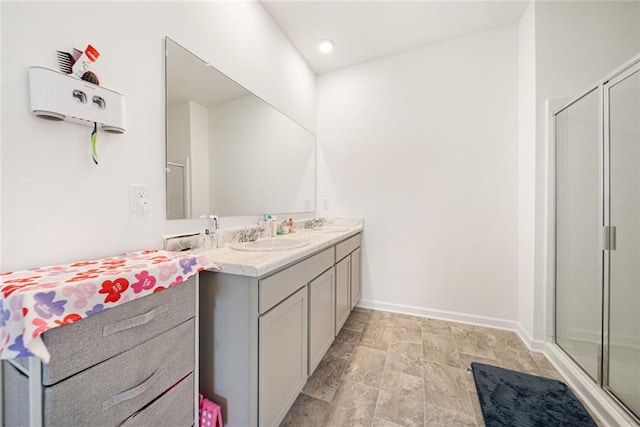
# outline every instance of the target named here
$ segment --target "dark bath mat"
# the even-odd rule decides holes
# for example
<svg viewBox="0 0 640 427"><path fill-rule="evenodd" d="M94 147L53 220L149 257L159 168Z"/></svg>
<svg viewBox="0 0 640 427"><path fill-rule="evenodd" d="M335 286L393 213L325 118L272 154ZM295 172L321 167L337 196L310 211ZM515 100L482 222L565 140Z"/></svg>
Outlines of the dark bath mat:
<svg viewBox="0 0 640 427"><path fill-rule="evenodd" d="M594 421L570 389L562 382L555 380L514 371L480 363L474 362L471 365L482 412L487 427L550 427L554 426L573 427L597 427Z"/></svg>

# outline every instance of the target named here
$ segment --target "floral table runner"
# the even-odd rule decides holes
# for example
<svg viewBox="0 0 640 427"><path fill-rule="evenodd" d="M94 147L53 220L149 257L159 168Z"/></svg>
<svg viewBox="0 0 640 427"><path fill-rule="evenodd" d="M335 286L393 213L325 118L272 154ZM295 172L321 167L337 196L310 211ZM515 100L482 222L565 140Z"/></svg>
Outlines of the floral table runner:
<svg viewBox="0 0 640 427"><path fill-rule="evenodd" d="M219 270L219 267L202 255L185 252L170 252L159 250L145 250L109 258L0 274L0 359L8 359L35 356L48 364L50 355L40 336L49 329L69 324L99 313L105 310L147 295L182 283L200 271L207 269Z"/></svg>

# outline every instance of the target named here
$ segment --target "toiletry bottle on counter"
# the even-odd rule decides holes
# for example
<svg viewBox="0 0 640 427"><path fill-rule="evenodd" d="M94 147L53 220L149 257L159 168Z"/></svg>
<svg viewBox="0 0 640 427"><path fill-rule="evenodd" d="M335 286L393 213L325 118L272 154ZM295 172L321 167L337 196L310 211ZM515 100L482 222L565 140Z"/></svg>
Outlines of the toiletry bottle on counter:
<svg viewBox="0 0 640 427"><path fill-rule="evenodd" d="M272 216L272 217L270 221L270 231L271 237L273 237L277 236L277 221L276 216Z"/></svg>
<svg viewBox="0 0 640 427"><path fill-rule="evenodd" d="M272 233L272 225L271 227L272 221L272 216L271 214L267 214L266 216L265 227L265 237L269 238L274 236Z"/></svg>

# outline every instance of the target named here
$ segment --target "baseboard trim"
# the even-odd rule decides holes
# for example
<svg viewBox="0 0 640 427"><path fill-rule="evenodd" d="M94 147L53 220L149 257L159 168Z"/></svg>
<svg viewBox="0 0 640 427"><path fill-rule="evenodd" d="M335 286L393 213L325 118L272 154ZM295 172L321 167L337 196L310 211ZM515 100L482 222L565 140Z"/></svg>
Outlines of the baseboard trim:
<svg viewBox="0 0 640 427"><path fill-rule="evenodd" d="M638 426L631 416L625 412L616 402L585 373L563 352L553 343L547 342L544 346L544 354L551 363L562 376L566 382L587 408L607 426L634 427Z"/></svg>
<svg viewBox="0 0 640 427"><path fill-rule="evenodd" d="M522 325L518 321L517 326L515 331L528 348L531 351L540 353L544 353L545 343L543 340L537 340L532 337Z"/></svg>
<svg viewBox="0 0 640 427"><path fill-rule="evenodd" d="M474 325L516 331L518 323L514 321L496 318L466 314L441 310L429 309L421 307L367 300L360 300L358 306L364 308L419 316Z"/></svg>

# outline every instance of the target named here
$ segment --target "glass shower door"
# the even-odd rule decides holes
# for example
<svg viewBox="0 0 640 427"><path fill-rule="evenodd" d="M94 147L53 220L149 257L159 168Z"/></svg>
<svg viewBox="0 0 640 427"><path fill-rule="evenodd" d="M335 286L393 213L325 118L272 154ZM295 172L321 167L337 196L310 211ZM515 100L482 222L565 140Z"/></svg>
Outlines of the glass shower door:
<svg viewBox="0 0 640 427"><path fill-rule="evenodd" d="M640 67L636 66L605 84L605 121L605 130L605 142L608 146L610 157L608 166L609 208L607 223L615 228L615 249L607 252L609 257L607 293L608 297L605 330L605 363L604 386L640 418Z"/></svg>
<svg viewBox="0 0 640 427"><path fill-rule="evenodd" d="M555 115L556 167L556 273L555 338L558 345L595 380L599 382L602 348L602 271L603 253L600 242L600 234L602 226L602 152L600 124L601 112L600 90L596 88Z"/></svg>

